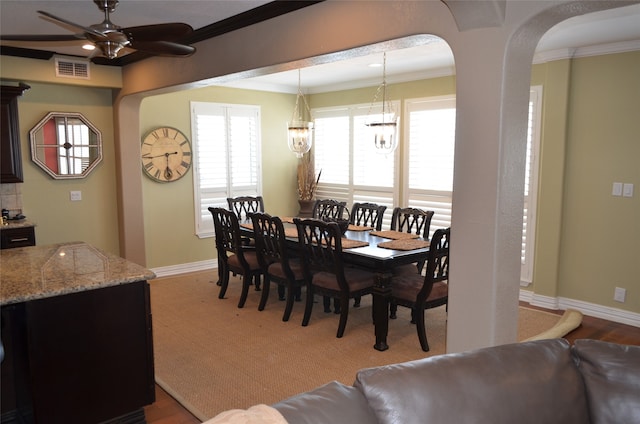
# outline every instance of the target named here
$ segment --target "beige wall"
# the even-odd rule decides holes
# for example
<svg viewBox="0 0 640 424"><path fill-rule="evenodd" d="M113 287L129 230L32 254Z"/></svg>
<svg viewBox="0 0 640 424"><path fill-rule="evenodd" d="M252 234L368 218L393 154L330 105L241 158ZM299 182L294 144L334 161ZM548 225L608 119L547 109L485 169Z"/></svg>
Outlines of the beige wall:
<svg viewBox="0 0 640 424"><path fill-rule="evenodd" d="M38 245L43 245L61 242L84 241L110 252L119 253L118 224L116 198L113 110L111 89L85 87L33 82L21 80L32 86L19 99L18 104L24 181L22 185L23 201L23 212L29 220L36 224L36 240ZM84 179L54 180L40 168L31 162L29 138L29 131L50 111L63 112L80 112L102 132L104 160ZM72 191L82 191L82 200L70 202L70 193Z"/></svg>
<svg viewBox="0 0 640 424"><path fill-rule="evenodd" d="M208 87L145 98L141 107L141 129L142 135L155 127L164 125L177 127L191 138L190 101L259 105L261 109L262 129L262 191L265 201L265 209L273 214L294 215L298 210L295 175L297 162L294 154L289 151L286 142L285 124L290 118L296 101L294 95L232 89L221 87ZM161 267L215 259L214 239L210 238L200 239L195 235L195 226L193 170L187 176L173 183L157 183L143 176L145 244L148 267Z"/></svg>

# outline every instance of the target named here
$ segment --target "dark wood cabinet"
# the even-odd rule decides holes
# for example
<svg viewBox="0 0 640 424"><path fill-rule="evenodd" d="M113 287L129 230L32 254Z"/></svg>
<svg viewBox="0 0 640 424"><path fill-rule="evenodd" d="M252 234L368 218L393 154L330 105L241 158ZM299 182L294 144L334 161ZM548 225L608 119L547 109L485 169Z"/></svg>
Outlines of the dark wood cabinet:
<svg viewBox="0 0 640 424"><path fill-rule="evenodd" d="M21 83L19 86L1 86L0 137L0 183L16 183L23 182L22 160L20 140L17 98L30 86Z"/></svg>
<svg viewBox="0 0 640 424"><path fill-rule="evenodd" d="M7 228L0 230L0 248L3 249L32 246L36 246L35 231L34 227L18 227L16 228Z"/></svg>
<svg viewBox="0 0 640 424"><path fill-rule="evenodd" d="M153 403L155 399L153 352L149 286L146 281L131 283L14 304L2 307L2 341L6 349L6 356L3 362L2 401L3 422L34 423L96 424L101 423L146 423L143 406Z"/></svg>

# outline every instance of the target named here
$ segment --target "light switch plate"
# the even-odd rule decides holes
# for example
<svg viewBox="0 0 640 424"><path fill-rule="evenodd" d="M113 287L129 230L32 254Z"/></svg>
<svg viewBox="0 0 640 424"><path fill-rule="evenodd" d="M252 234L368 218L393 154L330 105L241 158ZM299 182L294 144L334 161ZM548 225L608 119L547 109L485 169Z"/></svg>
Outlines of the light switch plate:
<svg viewBox="0 0 640 424"><path fill-rule="evenodd" d="M633 197L633 191L634 185L630 183L625 183L624 185L623 183L622 196L625 197Z"/></svg>
<svg viewBox="0 0 640 424"><path fill-rule="evenodd" d="M620 182L614 182L613 184L612 195L615 196L622 196L623 184Z"/></svg>
<svg viewBox="0 0 640 424"><path fill-rule="evenodd" d="M73 201L81 201L82 199L82 192L80 191L70 191L70 200Z"/></svg>

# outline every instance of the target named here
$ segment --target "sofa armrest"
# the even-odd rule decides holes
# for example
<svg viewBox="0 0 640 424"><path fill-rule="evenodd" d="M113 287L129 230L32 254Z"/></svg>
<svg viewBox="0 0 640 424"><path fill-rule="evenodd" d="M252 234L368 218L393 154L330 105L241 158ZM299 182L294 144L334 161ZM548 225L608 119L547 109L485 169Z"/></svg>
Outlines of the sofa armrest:
<svg viewBox="0 0 640 424"><path fill-rule="evenodd" d="M365 398L358 390L353 387L334 381L308 392L297 395L282 401L272 406L282 414L289 424L347 423L352 424L377 424L376 417L368 406Z"/></svg>
<svg viewBox="0 0 640 424"><path fill-rule="evenodd" d="M362 370L357 375L355 386L363 392L381 424L401 424L417 422L431 423L560 424L576 423L583 424L589 422L588 412L582 379L574 362L569 344L566 340L554 339L486 348L464 353L436 356L410 362Z"/></svg>
<svg viewBox="0 0 640 424"><path fill-rule="evenodd" d="M575 341L573 349L585 384L592 424L619 423L640 423L640 346L632 346L622 345L593 340L584 339Z"/></svg>

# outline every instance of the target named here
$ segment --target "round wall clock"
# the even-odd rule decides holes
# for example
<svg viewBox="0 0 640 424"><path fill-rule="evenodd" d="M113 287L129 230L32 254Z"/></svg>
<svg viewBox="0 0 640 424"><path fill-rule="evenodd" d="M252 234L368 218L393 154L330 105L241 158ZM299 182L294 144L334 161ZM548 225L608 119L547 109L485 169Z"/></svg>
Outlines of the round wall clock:
<svg viewBox="0 0 640 424"><path fill-rule="evenodd" d="M182 132L172 127L158 127L143 137L141 148L141 157L142 167L147 176L153 180L159 182L170 182L175 181L181 178L187 173L191 166L192 160L192 154L190 142Z"/></svg>

